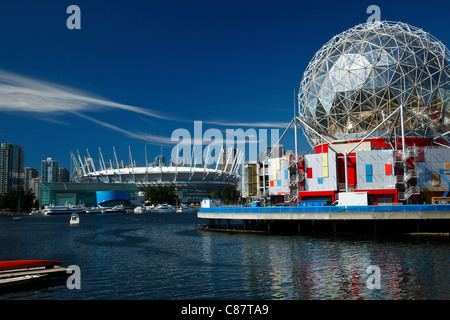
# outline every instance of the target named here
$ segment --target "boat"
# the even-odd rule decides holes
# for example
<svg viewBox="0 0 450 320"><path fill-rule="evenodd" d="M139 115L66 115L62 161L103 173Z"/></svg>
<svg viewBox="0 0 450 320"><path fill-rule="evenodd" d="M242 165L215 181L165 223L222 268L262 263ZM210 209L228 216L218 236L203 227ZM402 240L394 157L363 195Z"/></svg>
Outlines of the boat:
<svg viewBox="0 0 450 320"><path fill-rule="evenodd" d="M87 208L85 213L88 214L95 214L102 213L102 210L100 208L96 207L91 207L93 208Z"/></svg>
<svg viewBox="0 0 450 320"><path fill-rule="evenodd" d="M16 287L23 287L29 284L34 285L39 283L45 286L51 285L50 284L49 280L61 279L64 282L67 278L67 269L59 266L63 263L58 261L48 260L17 260L13 261L0 261L0 288L3 292L7 290L17 290ZM48 281L38 281L43 278Z"/></svg>
<svg viewBox="0 0 450 320"><path fill-rule="evenodd" d="M17 217L13 217L13 221L20 221L23 219L19 216L15 216Z"/></svg>
<svg viewBox="0 0 450 320"><path fill-rule="evenodd" d="M76 213L72 213L71 216L70 221L70 225L78 225L80 221L79 215Z"/></svg>
<svg viewBox="0 0 450 320"><path fill-rule="evenodd" d="M174 208L170 205L166 204L161 204L156 207L156 208L152 210L152 212L157 213L174 213L176 212Z"/></svg>
<svg viewBox="0 0 450 320"><path fill-rule="evenodd" d="M61 265L63 263L59 261L49 260L15 260L13 261L0 261L0 271L11 270L28 268L37 267L43 267L47 268Z"/></svg>
<svg viewBox="0 0 450 320"><path fill-rule="evenodd" d="M189 206L183 206L183 205L179 207L176 210L177 213L195 213L196 211L195 209Z"/></svg>
<svg viewBox="0 0 450 320"><path fill-rule="evenodd" d="M36 210L34 209L28 214L31 215L43 215L44 213L44 212L40 210Z"/></svg>
<svg viewBox="0 0 450 320"><path fill-rule="evenodd" d="M52 205L45 206L43 210L43 214L46 215L66 214L79 213L85 213L86 209L84 205L69 205L67 204L62 206L58 206L51 204Z"/></svg>
<svg viewBox="0 0 450 320"><path fill-rule="evenodd" d="M139 206L138 206L134 208L133 212L137 214L145 213L146 212L145 207Z"/></svg>
<svg viewBox="0 0 450 320"><path fill-rule="evenodd" d="M118 205L111 208L106 208L102 210L102 212L107 213L125 213L126 211L126 210L123 205Z"/></svg>

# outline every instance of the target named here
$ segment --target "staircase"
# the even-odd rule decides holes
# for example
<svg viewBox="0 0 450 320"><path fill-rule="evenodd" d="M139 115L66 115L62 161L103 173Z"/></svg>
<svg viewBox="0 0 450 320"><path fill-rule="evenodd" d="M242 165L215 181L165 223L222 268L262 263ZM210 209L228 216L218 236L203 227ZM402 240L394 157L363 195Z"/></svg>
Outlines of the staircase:
<svg viewBox="0 0 450 320"><path fill-rule="evenodd" d="M420 194L420 189L417 185L416 186L417 182L412 182L411 186L410 183L411 179L415 179L419 178L419 172L416 167L416 162L415 160L418 155L418 151L416 147L407 147L401 157L401 160L397 158L397 163L401 165L404 173L403 176L397 176L397 183L403 184L405 192L399 192L399 200L406 201L414 195Z"/></svg>

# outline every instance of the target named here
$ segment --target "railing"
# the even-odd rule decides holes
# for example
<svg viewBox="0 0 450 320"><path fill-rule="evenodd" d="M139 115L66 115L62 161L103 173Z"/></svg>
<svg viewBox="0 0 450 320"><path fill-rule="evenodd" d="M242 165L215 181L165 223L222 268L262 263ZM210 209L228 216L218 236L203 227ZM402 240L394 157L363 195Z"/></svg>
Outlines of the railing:
<svg viewBox="0 0 450 320"><path fill-rule="evenodd" d="M199 212L218 213L314 213L327 212L331 213L336 212L443 212L450 212L450 205L446 204L440 204L438 205L379 205L357 206L300 206L256 207L227 207L199 208Z"/></svg>
<svg viewBox="0 0 450 320"><path fill-rule="evenodd" d="M410 179L419 177L419 172L417 169L413 169L409 171L404 175L395 176L396 178L396 183L398 184L407 183Z"/></svg>
<svg viewBox="0 0 450 320"><path fill-rule="evenodd" d="M411 186L404 192L399 192L399 199L404 201L408 199L413 195L417 195L420 194L420 188L417 186Z"/></svg>

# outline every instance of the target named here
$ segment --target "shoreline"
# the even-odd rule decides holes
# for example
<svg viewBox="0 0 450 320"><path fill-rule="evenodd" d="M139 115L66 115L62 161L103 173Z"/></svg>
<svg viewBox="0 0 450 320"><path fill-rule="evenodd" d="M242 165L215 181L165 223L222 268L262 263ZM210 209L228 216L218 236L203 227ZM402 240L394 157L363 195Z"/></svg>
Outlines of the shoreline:
<svg viewBox="0 0 450 320"><path fill-rule="evenodd" d="M0 211L0 216L10 216L25 215L29 215L29 212L23 212L17 213L19 212L4 211Z"/></svg>

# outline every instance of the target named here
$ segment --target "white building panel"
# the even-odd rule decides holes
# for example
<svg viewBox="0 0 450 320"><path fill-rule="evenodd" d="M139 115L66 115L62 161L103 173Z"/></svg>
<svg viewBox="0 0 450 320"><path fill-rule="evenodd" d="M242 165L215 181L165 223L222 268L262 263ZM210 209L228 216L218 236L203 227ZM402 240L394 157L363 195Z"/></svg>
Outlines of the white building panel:
<svg viewBox="0 0 450 320"><path fill-rule="evenodd" d="M393 168L394 166L394 156L392 150L374 150L370 151L360 151L356 153L357 186L357 190L387 189L394 189L396 181ZM386 168L387 164L391 169L391 173L387 174L388 170Z"/></svg>

